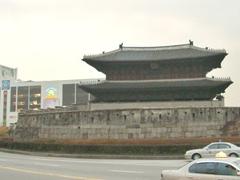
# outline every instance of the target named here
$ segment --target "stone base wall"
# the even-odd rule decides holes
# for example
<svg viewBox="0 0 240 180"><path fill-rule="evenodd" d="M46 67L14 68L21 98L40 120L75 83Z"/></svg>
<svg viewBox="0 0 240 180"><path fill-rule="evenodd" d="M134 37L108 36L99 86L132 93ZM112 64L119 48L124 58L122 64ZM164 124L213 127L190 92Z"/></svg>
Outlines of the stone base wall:
<svg viewBox="0 0 240 180"><path fill-rule="evenodd" d="M63 109L59 110L55 109L36 112L30 112L20 113L18 122L14 134L14 141L37 141L43 139L66 140L89 140L94 139L123 140L140 139L138 140L155 139L193 138L200 137L223 137L240 136L240 108L221 107L209 108L204 107L202 108L176 108L154 109L131 109L109 110L97 110L89 111L71 110Z"/></svg>

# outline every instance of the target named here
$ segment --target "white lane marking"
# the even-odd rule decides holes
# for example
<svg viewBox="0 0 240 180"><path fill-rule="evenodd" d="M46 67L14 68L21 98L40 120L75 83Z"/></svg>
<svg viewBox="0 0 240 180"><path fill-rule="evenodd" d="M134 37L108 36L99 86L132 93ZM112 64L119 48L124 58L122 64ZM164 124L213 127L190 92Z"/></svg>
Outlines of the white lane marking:
<svg viewBox="0 0 240 180"><path fill-rule="evenodd" d="M170 163L169 162L170 160L167 161L163 160L155 161L149 160L128 160L127 162L124 160L114 160L110 161L100 160L99 161L83 159L84 160L68 159L62 159L51 157L47 158L28 158L34 160L44 161L51 162L49 161L56 162L74 163L80 163L97 164L113 164L126 165L143 166L154 166L152 167L162 166L162 164ZM180 161L182 161L181 159ZM161 161L161 163L159 162Z"/></svg>
<svg viewBox="0 0 240 180"><path fill-rule="evenodd" d="M45 160L46 161L50 159L44 158L30 158L28 159L37 160L44 161Z"/></svg>
<svg viewBox="0 0 240 180"><path fill-rule="evenodd" d="M112 165L110 164L119 165L128 165L137 166L154 167L162 167L164 163L165 164L169 164L170 163L165 161L165 160L155 161L139 160L131 160L127 161L127 162L123 160L122 162L121 160L115 161L116 160L111 161L99 160L101 161L88 160L84 160L66 159L62 159L51 157L48 158L34 157L23 158L9 157L8 161L12 161L9 159L22 160L32 160L46 162L55 162L74 163L79 163L96 164L107 164ZM182 165L182 161L180 161L181 163ZM161 161L161 163L159 162Z"/></svg>
<svg viewBox="0 0 240 180"><path fill-rule="evenodd" d="M125 173L129 173L140 174L145 172L142 171L134 171L120 170L109 170L112 172Z"/></svg>
<svg viewBox="0 0 240 180"><path fill-rule="evenodd" d="M171 160L128 160L127 162L124 160L114 160L110 161L100 160L98 161L86 159L80 160L78 160L70 158L68 159L69 158L63 159L65 158L49 157L44 157L22 156L19 155L18 157L8 157L8 162L10 159L23 160L32 160L46 162L51 162L55 163L59 162L70 163L79 163L98 164L107 164L112 165L110 164L119 165L129 165L136 166L155 167L162 167L164 163L164 167L167 164L171 164L170 162ZM187 163L183 160L173 160L175 162L182 163L180 164L184 164ZM1 152L0 154L2 154Z"/></svg>
<svg viewBox="0 0 240 180"><path fill-rule="evenodd" d="M151 164L151 162L149 162L149 164L140 163L128 161L129 162L122 162L116 161L118 162L114 161L110 162L111 161L98 161L100 162L95 161L81 160L56 160L58 159L54 160L49 160L50 159L46 160L41 160L44 161L54 161L58 162L73 163L80 163L95 164L102 164L117 165L126 165L130 166L128 165L139 166L143 166L158 167L160 166L161 168L162 164Z"/></svg>
<svg viewBox="0 0 240 180"><path fill-rule="evenodd" d="M41 166L55 167L59 167L61 166L57 164L53 164L41 163L33 163L34 165Z"/></svg>
<svg viewBox="0 0 240 180"><path fill-rule="evenodd" d="M163 166L160 164L153 164L152 162L142 161L130 161L132 160L125 162L127 161L114 161L116 160L111 161L99 160L101 161L88 160L84 160L66 159L61 159L50 157L49 158L33 157L23 158L9 157L9 159L10 161L14 159L17 160L30 160L46 162L56 162L73 163L79 163L96 164L108 164L113 165L111 164L117 165L115 164L122 165L126 165L143 166Z"/></svg>

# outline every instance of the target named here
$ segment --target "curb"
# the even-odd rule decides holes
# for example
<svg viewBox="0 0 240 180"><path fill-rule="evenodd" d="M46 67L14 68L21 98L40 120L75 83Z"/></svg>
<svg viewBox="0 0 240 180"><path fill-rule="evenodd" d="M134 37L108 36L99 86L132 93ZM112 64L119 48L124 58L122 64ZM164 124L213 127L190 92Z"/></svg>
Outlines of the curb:
<svg viewBox="0 0 240 180"><path fill-rule="evenodd" d="M14 150L10 149L0 148L0 152L12 153L17 154L28 155L35 156L54 157L74 158L78 158L97 159L137 159L162 160L168 160L173 159L171 160L178 159L184 159L184 156L182 155L175 155L177 154L171 155L118 155L112 154L114 155L106 154L68 154L49 152L34 152L30 151Z"/></svg>

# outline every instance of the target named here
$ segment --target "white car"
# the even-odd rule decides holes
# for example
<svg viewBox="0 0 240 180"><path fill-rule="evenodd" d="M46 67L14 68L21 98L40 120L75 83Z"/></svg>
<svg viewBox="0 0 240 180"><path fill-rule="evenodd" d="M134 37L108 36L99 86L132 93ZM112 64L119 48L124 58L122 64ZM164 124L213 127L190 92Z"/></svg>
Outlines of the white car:
<svg viewBox="0 0 240 180"><path fill-rule="evenodd" d="M177 170L163 170L161 176L161 180L240 180L240 159L238 158L234 158L226 157L228 158L224 158L200 159L196 160L189 163L183 167Z"/></svg>
<svg viewBox="0 0 240 180"><path fill-rule="evenodd" d="M228 155L226 156L233 157L239 157L240 155L240 147L237 146L231 143L225 142L215 142L208 145L201 149L196 149L190 150L185 153L185 158L187 159L191 159L193 160L201 158L208 158L215 157L215 155L219 152L223 152Z"/></svg>

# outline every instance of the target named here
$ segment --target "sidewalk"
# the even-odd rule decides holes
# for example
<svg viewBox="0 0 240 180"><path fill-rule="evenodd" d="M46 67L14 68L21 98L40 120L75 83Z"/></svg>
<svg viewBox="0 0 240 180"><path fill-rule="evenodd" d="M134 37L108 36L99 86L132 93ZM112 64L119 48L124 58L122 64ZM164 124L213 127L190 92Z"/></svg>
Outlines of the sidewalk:
<svg viewBox="0 0 240 180"><path fill-rule="evenodd" d="M34 156L55 157L75 158L79 158L96 159L154 159L159 160L176 159L184 159L184 156L182 155L115 155L97 154L66 154L62 153L46 152L34 152L30 151L14 150L10 149L0 148L0 152L12 153L17 154L29 155Z"/></svg>

